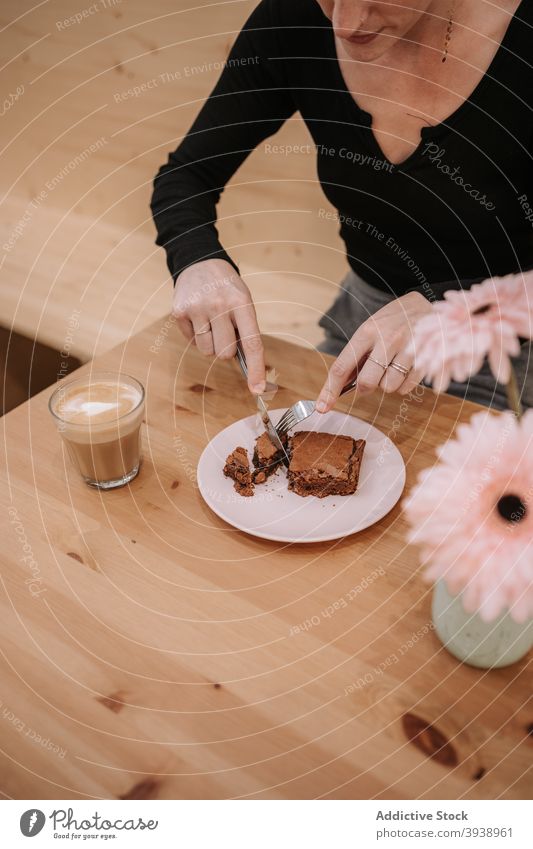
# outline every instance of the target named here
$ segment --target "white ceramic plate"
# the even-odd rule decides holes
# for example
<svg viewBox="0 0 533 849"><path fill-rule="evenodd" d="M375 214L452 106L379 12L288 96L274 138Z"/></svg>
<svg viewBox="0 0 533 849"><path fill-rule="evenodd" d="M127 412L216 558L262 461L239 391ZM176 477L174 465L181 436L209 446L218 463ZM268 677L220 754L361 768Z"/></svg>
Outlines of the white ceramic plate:
<svg viewBox="0 0 533 849"><path fill-rule="evenodd" d="M206 503L217 515L236 528L257 537L289 543L318 542L338 539L369 527L385 516L399 500L405 485L405 466L400 453L391 440L367 422L340 412L334 411L324 415L314 414L294 430L313 430L366 439L366 443L357 492L351 496L302 497L288 490L285 471L283 467L263 484L256 486L254 497L243 497L234 490L233 481L222 474L226 456L238 446L246 447L251 459L255 439L261 431L258 416L254 415L236 422L216 435L203 451L198 466L197 475L200 492ZM284 409L269 411L274 424L278 421Z"/></svg>

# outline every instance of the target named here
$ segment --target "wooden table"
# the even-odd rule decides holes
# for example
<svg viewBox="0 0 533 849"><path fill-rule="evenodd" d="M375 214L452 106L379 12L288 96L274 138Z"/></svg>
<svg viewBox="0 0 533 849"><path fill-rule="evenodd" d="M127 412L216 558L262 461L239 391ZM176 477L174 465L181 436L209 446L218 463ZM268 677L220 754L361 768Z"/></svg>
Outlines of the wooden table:
<svg viewBox="0 0 533 849"><path fill-rule="evenodd" d="M527 660L501 671L483 672L459 664L442 647L430 627L430 590L422 581L415 551L405 545L406 526L399 505L374 528L332 544L282 545L255 539L226 526L203 503L194 480L197 461L210 436L253 409L234 363L212 363L185 349L174 324L158 322L96 361L98 367L127 370L145 382L148 398L142 475L127 489L103 494L87 489L67 462L46 408L48 390L4 417L2 509L0 788L4 796L19 798L529 798L532 790L533 708ZM407 463L409 487L420 469L434 462L434 450L475 407L426 391L422 400L375 396L358 403L357 413L391 435ZM279 371L279 405L314 396L327 364L320 354L267 338L267 361Z"/></svg>

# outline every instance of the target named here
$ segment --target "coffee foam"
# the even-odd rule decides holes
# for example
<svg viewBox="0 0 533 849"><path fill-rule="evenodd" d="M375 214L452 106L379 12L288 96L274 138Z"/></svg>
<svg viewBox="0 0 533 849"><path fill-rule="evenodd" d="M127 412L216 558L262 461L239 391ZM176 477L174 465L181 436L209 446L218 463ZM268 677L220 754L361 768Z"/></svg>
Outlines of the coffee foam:
<svg viewBox="0 0 533 849"><path fill-rule="evenodd" d="M138 406L142 399L140 390L130 384L99 380L85 384L68 387L61 393L55 406L54 412L66 423L78 425L95 425L111 423L133 411Z"/></svg>

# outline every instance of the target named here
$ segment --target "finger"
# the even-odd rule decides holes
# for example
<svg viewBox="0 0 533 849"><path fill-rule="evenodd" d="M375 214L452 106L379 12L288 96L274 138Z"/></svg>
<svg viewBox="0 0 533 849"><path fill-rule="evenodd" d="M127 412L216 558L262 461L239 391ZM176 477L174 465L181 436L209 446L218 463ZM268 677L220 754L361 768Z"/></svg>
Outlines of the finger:
<svg viewBox="0 0 533 849"><path fill-rule="evenodd" d="M360 395L369 394L377 389L386 373L388 365L392 358L392 354L387 349L384 340L380 338L376 343L370 352L366 361L360 372L357 382L356 392Z"/></svg>
<svg viewBox="0 0 533 849"><path fill-rule="evenodd" d="M180 330L183 334L188 340L194 340L194 333L193 326L190 320L186 318L182 317L177 317L176 322Z"/></svg>
<svg viewBox="0 0 533 849"><path fill-rule="evenodd" d="M411 371L399 388L398 392L402 395L408 394L413 391L414 388L420 384L424 376L423 370L412 369Z"/></svg>
<svg viewBox="0 0 533 849"><path fill-rule="evenodd" d="M220 359L232 359L236 354L236 338L234 326L228 314L216 316L211 319L211 325L215 355Z"/></svg>
<svg viewBox="0 0 533 849"><path fill-rule="evenodd" d="M201 353L207 356L212 356L214 353L213 337L209 320L205 317L199 318L193 317L192 321L196 345Z"/></svg>
<svg viewBox="0 0 533 849"><path fill-rule="evenodd" d="M175 320L180 330L187 339L194 340L194 332L192 323L188 311L180 306L176 297L176 291L174 291L174 297L172 305L171 315Z"/></svg>
<svg viewBox="0 0 533 849"><path fill-rule="evenodd" d="M398 391L405 381L411 370L414 360L414 356L409 356L402 352L394 356L381 380L380 385L384 392L389 393Z"/></svg>
<svg viewBox="0 0 533 849"><path fill-rule="evenodd" d="M255 310L252 303L233 310L233 317L237 327L246 359L248 370L248 382L250 390L258 395L264 392L266 387L266 378L263 345L256 317Z"/></svg>
<svg viewBox="0 0 533 849"><path fill-rule="evenodd" d="M337 400L341 391L356 370L367 353L368 343L365 336L356 334L349 341L331 366L326 380L318 396L316 406L317 411L321 413L329 412Z"/></svg>
<svg viewBox="0 0 533 849"><path fill-rule="evenodd" d="M368 359L361 371L357 381L356 392L360 396L372 393L377 389L386 370L381 365Z"/></svg>

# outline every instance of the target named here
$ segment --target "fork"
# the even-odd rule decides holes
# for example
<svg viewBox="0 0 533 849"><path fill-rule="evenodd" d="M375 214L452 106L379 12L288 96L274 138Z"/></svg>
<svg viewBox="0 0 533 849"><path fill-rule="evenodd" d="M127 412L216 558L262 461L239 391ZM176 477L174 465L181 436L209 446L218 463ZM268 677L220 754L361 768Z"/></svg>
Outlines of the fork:
<svg viewBox="0 0 533 849"><path fill-rule="evenodd" d="M278 422L275 428L280 439L287 434L288 431L312 415L316 408L315 402L310 400L300 400L287 409ZM357 378L353 378L349 383L345 385L340 393L341 396L353 390L357 384Z"/></svg>

